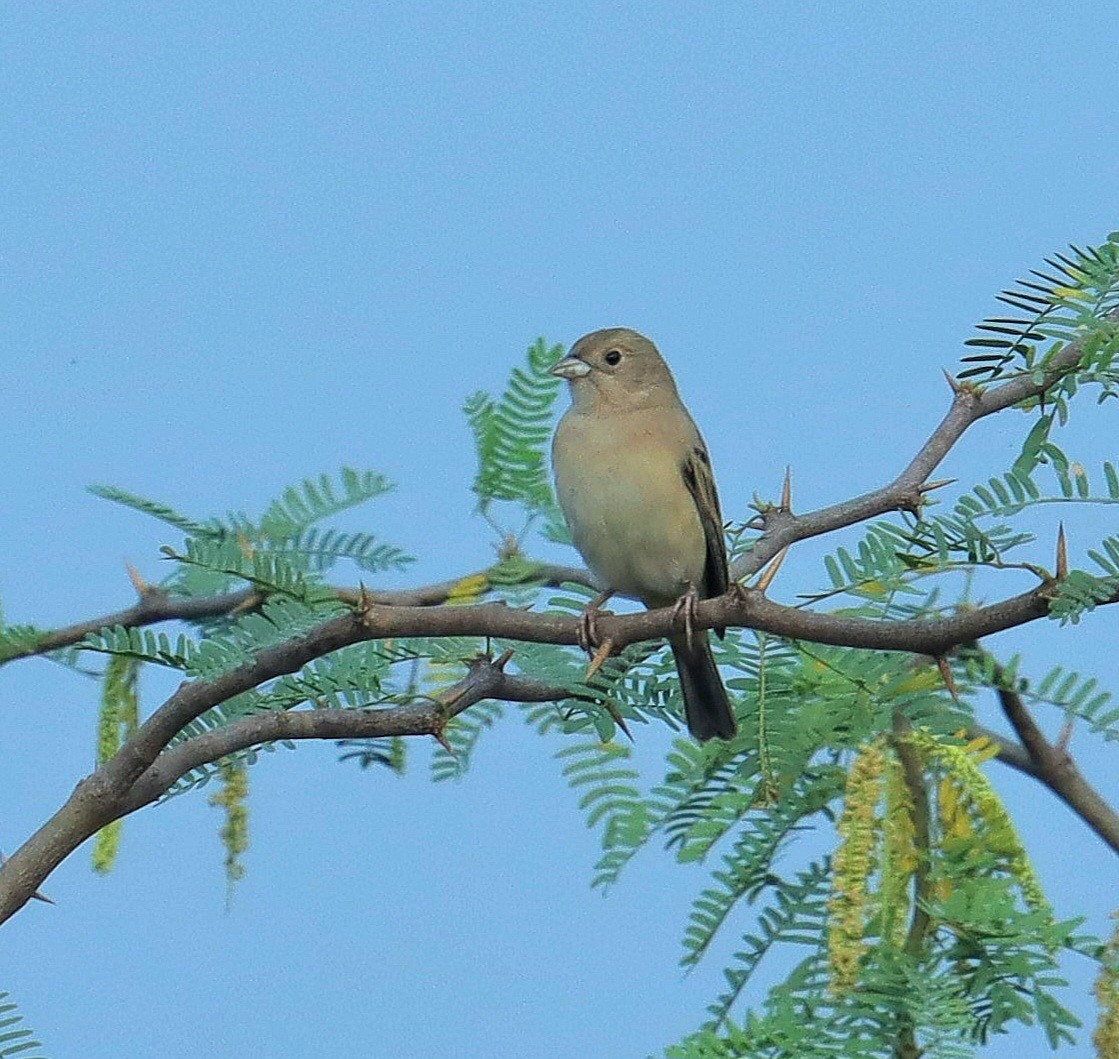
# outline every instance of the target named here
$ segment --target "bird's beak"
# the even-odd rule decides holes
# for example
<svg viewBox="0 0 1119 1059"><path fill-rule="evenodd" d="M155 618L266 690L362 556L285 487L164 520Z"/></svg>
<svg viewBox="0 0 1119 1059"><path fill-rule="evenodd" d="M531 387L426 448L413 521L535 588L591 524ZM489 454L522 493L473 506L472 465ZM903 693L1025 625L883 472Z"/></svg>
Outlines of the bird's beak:
<svg viewBox="0 0 1119 1059"><path fill-rule="evenodd" d="M584 377L591 371L590 365L578 358L570 356L565 356L549 369L550 373L570 381Z"/></svg>

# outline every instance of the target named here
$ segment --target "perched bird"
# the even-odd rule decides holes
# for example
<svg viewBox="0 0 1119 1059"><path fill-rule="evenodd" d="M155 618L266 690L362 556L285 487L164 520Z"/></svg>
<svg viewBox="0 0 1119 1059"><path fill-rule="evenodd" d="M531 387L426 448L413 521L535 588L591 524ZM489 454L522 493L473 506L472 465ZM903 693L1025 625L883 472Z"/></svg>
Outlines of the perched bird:
<svg viewBox="0 0 1119 1059"><path fill-rule="evenodd" d="M722 516L706 445L678 394L673 376L652 341L631 329L613 328L592 332L579 340L551 371L570 383L572 404L559 422L553 439L552 458L558 498L574 543L593 573L609 589L640 600L649 608L666 607L687 596L709 598L726 592L729 580ZM689 730L699 741L733 738L738 725L713 658L706 630L691 635L675 634L669 640L679 675Z"/></svg>

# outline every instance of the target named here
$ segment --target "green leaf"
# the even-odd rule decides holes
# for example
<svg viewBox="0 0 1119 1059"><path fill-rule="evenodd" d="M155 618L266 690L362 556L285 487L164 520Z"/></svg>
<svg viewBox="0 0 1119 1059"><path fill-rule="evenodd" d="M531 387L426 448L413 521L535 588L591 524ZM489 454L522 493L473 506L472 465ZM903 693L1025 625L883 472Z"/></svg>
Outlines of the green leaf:
<svg viewBox="0 0 1119 1059"><path fill-rule="evenodd" d="M561 345L549 347L542 337L528 349L526 365L513 369L504 392L496 398L484 393L476 393L467 400L464 409L473 434L478 460L478 469L473 486L480 510L485 511L493 501L511 501L519 503L531 513L548 513L555 507L545 451L551 434L552 410L561 382L548 371L563 353Z"/></svg>

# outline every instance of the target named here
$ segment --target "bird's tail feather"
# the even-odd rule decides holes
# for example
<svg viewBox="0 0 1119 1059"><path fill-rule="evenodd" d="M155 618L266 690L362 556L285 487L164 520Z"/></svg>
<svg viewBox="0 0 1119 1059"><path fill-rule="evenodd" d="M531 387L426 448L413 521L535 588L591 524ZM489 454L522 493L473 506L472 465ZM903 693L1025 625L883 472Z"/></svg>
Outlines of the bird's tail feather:
<svg viewBox="0 0 1119 1059"><path fill-rule="evenodd" d="M690 734L703 743L716 736L723 739L732 739L737 731L737 721L715 663L707 632L694 633L690 648L685 637L673 637L670 642L680 680L685 707L685 714Z"/></svg>

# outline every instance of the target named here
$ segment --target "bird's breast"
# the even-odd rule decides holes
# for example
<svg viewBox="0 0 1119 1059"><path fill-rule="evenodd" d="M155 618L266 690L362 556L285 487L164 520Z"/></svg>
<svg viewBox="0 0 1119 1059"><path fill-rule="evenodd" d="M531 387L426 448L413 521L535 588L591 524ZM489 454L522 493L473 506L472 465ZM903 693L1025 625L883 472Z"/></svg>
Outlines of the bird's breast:
<svg viewBox="0 0 1119 1059"><path fill-rule="evenodd" d="M598 578L616 591L639 599L654 607L669 604L685 591L689 583L700 585L705 570L706 544L696 504L683 479L682 464L688 446L678 430L664 434L665 423L651 419L645 427L638 417L592 417L568 412L557 429L552 450L558 498L578 551Z"/></svg>

